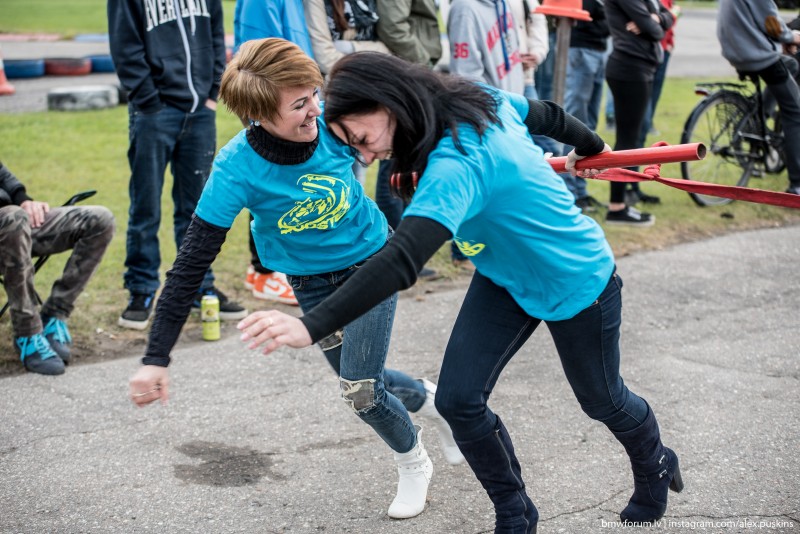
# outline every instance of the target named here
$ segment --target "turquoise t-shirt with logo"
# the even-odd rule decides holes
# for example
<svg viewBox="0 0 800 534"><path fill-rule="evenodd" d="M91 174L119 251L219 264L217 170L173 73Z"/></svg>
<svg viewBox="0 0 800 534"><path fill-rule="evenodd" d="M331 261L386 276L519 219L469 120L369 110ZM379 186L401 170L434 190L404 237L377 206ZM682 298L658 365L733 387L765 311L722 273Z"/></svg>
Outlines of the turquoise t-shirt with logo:
<svg viewBox="0 0 800 534"><path fill-rule="evenodd" d="M377 252L386 242L388 230L386 219L355 178L352 168L354 161L351 150L336 140L327 129L323 119L318 117L319 143L310 159L298 165L277 165L266 160L249 145L244 130L235 136L216 156L211 173L196 209L196 214L206 222L229 229L237 215L246 207L254 217L251 227L259 257L266 268L294 275L311 275L345 269Z"/></svg>
<svg viewBox="0 0 800 534"><path fill-rule="evenodd" d="M529 110L525 97L488 88L499 100L498 115L503 125L493 125L481 136L469 125L459 125L459 138L467 155L458 151L449 130L430 155L427 166L412 200L404 215L424 217L437 221L451 231L460 250L471 259L480 273L508 290L517 303L532 317L552 321L569 319L593 303L604 289L614 270L614 257L600 226L591 218L582 214L563 181L543 158L542 150L533 144L523 120Z"/></svg>

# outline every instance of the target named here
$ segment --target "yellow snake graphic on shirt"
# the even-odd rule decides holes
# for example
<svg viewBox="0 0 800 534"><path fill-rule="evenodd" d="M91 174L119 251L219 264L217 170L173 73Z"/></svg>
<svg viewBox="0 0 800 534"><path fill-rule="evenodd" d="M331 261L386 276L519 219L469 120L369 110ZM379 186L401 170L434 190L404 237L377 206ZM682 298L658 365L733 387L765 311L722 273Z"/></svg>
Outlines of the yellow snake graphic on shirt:
<svg viewBox="0 0 800 534"><path fill-rule="evenodd" d="M309 229L324 230L329 229L346 214L350 206L348 199L350 190L349 186L342 180L328 176L312 174L303 175L298 181L298 184L309 196L303 200L295 202L295 206L281 217L278 222L278 227L281 233L301 232Z"/></svg>
<svg viewBox="0 0 800 534"><path fill-rule="evenodd" d="M466 256L471 257L475 256L485 249L486 244L481 243L476 243L461 239L455 235L453 239L460 251Z"/></svg>

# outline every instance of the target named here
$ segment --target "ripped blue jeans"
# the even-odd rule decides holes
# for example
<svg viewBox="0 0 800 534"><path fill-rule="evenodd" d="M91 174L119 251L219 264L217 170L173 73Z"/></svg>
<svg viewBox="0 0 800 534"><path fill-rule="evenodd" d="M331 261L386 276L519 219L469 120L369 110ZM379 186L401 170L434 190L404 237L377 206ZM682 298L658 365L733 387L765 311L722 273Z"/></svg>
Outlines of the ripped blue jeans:
<svg viewBox="0 0 800 534"><path fill-rule="evenodd" d="M327 360L339 376L343 399L363 421L372 427L391 449L399 453L409 452L416 445L416 431L408 413L418 411L426 400L426 391L422 383L399 371L384 368L386 360L397 301L396 293L361 317L319 343ZM303 311L307 312L324 300L340 286L361 266L363 262L341 271L305 276L286 275L288 280Z"/></svg>

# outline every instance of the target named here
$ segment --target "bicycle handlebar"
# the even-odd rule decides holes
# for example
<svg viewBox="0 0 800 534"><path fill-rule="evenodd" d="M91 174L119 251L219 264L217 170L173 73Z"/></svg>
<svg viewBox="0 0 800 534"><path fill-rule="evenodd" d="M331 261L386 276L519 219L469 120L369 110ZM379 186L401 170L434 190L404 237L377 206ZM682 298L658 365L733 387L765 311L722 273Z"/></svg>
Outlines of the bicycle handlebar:
<svg viewBox="0 0 800 534"><path fill-rule="evenodd" d="M611 168L692 161L703 160L706 154L706 147L701 143L684 144L661 146L637 149L613 151L593 155L577 161L576 170L591 169L603 170ZM565 166L568 157L555 157L546 160L557 173L567 172Z"/></svg>

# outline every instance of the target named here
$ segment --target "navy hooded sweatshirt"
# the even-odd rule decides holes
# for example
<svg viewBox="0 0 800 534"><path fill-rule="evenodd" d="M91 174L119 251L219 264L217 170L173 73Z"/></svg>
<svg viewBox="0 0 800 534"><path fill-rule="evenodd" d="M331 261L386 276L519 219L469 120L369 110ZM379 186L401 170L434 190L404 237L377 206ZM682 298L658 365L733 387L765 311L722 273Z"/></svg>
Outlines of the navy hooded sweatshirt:
<svg viewBox="0 0 800 534"><path fill-rule="evenodd" d="M216 100L226 57L225 50L223 19L221 0L109 0L107 5L111 54L121 83L129 92L129 100L134 108L144 113L152 113L167 105L188 112L195 112L209 99Z"/></svg>

